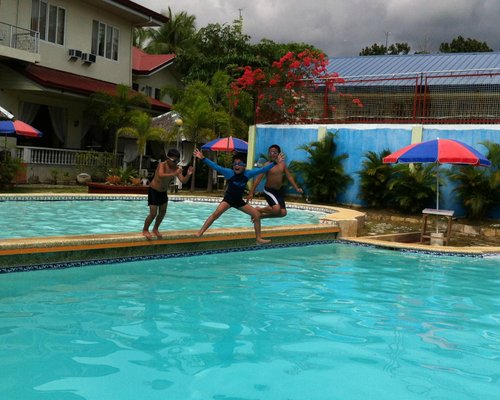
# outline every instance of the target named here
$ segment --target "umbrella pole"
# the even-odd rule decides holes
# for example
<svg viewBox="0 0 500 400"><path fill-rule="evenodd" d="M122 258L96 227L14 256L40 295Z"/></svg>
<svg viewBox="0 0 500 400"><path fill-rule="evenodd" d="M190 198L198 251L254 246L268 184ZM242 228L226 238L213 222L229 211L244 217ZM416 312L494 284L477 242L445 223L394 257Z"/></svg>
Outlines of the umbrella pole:
<svg viewBox="0 0 500 400"><path fill-rule="evenodd" d="M439 164L437 165L436 174L436 184L437 198L436 209L439 210ZM439 218L436 214L436 232L437 234L439 230L438 229Z"/></svg>

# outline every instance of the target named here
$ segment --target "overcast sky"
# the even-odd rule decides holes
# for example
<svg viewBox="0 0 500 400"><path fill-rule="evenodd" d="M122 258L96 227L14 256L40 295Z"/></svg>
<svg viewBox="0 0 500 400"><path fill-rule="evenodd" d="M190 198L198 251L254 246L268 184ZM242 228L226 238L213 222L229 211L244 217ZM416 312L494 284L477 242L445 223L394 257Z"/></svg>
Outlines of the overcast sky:
<svg viewBox="0 0 500 400"><path fill-rule="evenodd" d="M210 23L230 23L242 14L244 33L250 35L254 44L264 37L279 43L300 42L311 44L321 49L329 56L357 56L362 49L376 43L385 45L387 39L389 45L396 42L407 42L411 48L410 53L425 50L436 53L441 42L450 42L459 35L485 42L495 51L500 51L500 31L498 27L500 14L500 0L422 0L418 1L402 0L134 0L156 12L163 12L170 6L174 14L183 11L196 16L197 28L203 27Z"/></svg>

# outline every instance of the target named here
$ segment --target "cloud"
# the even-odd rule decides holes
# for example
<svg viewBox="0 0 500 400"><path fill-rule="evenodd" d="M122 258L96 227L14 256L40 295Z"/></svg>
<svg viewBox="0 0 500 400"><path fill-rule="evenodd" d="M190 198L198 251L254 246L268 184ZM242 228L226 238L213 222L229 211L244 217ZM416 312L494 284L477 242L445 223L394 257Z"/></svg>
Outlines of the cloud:
<svg viewBox="0 0 500 400"><path fill-rule="evenodd" d="M165 11L169 5L174 13L183 11L196 16L198 29L210 23L231 23L242 15L244 32L252 37L253 43L265 38L281 43L294 42L303 42L315 45L330 56L357 56L363 47L368 47L375 43L385 44L386 32L390 32L387 37L388 43L401 42L408 42L412 52L426 49L431 52L437 52L441 42L450 42L459 35L486 42L493 50L500 51L500 35L498 35L497 20L500 13L500 0L422 0L418 2L406 0L255 0L251 2L239 0L146 0L136 1L158 12Z"/></svg>

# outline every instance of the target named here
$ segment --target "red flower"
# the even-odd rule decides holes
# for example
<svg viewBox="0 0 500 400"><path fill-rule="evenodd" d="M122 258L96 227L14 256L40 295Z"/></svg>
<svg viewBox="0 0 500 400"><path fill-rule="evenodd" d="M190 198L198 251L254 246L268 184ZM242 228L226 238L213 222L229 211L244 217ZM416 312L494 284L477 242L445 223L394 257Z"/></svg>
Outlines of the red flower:
<svg viewBox="0 0 500 400"><path fill-rule="evenodd" d="M283 107L284 102L285 101L281 98L279 98L276 100L276 104L281 107L282 105Z"/></svg>

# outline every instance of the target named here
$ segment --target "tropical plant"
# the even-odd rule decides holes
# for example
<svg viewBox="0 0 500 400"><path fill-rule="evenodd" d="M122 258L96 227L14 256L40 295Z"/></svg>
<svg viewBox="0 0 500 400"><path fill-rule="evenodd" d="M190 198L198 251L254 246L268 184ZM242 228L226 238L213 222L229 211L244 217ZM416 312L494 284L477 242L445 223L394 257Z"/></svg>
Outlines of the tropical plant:
<svg viewBox="0 0 500 400"><path fill-rule="evenodd" d="M24 167L20 159L4 156L6 157L0 157L0 188L5 188L12 184L14 180L18 173L22 171Z"/></svg>
<svg viewBox="0 0 500 400"><path fill-rule="evenodd" d="M138 175L138 171L131 165L125 167L115 168L111 169L110 172L105 179L106 183L115 185L133 183L134 179L140 179L135 177L139 176Z"/></svg>
<svg viewBox="0 0 500 400"><path fill-rule="evenodd" d="M389 46L374 44L370 47L366 47L362 49L362 50L359 54L360 56L383 55L405 55L409 53L411 49L407 42L400 42L392 44Z"/></svg>
<svg viewBox="0 0 500 400"><path fill-rule="evenodd" d="M75 162L77 169L77 173L87 173L91 176L93 181L98 182L103 182L116 161L114 154L105 152L99 152L92 150L93 151L79 152L75 154Z"/></svg>
<svg viewBox="0 0 500 400"><path fill-rule="evenodd" d="M236 116L232 114L227 95L229 88L229 79L225 73L218 71L212 78L210 84L200 81L194 81L188 85L173 108L177 112L182 116L183 124L183 134L196 146L204 140L210 140L217 137L231 135L243 138L249 127ZM191 181L191 191L195 189L196 174L196 159L193 159L193 175ZM238 132L234 131L234 127L238 127ZM208 184L211 185L212 180L208 179Z"/></svg>
<svg viewBox="0 0 500 400"><path fill-rule="evenodd" d="M421 164L399 164L393 167L393 174L388 186L392 199L393 206L399 211L412 214L420 212L434 202L436 195L437 186L435 168L434 164L427 165Z"/></svg>
<svg viewBox="0 0 500 400"><path fill-rule="evenodd" d="M379 154L372 151L365 153L365 159L362 163L362 170L358 173L360 177L360 191L359 196L365 203L368 207L379 208L386 208L390 203L392 196L389 190L389 183L393 173L393 165L383 163L383 158L392 153L386 149Z"/></svg>
<svg viewBox="0 0 500 400"><path fill-rule="evenodd" d="M315 107L310 107L311 100L307 94L322 85L326 85L330 90L334 90L335 84L344 81L335 73L327 73L328 60L321 51L307 49L299 53L289 52L273 63L270 69L265 70L248 66L244 66L242 75L232 83L232 99L234 106L238 106L240 95L244 92L250 92L258 104L255 111L257 116L264 110L279 119L291 123L295 123L310 117L309 112ZM352 97L352 102L362 108L361 100Z"/></svg>
<svg viewBox="0 0 500 400"><path fill-rule="evenodd" d="M155 54L168 54L172 53L181 58L186 54L196 51L196 25L195 27L196 17L188 14L184 11L173 14L171 8L168 6L168 21L158 29L155 28L147 30L150 41L145 48L148 53Z"/></svg>
<svg viewBox="0 0 500 400"><path fill-rule="evenodd" d="M168 133L162 128L152 126L152 119L150 115L141 111L133 111L130 116L130 126L127 126L117 129L117 136L136 139L139 155L139 170L142 171L142 159L146 149L147 140L163 140Z"/></svg>
<svg viewBox="0 0 500 400"><path fill-rule="evenodd" d="M491 52L493 51L486 42L481 42L475 39L469 38L465 39L461 36L458 36L449 43L444 42L440 44L439 48L439 52L444 53L459 53L482 52Z"/></svg>
<svg viewBox="0 0 500 400"><path fill-rule="evenodd" d="M189 65L189 69L186 73L186 79L189 83L194 80L199 80L208 82L217 71L223 71L234 77L239 67L243 65L258 65L259 61L250 42L250 36L243 33L241 20L236 20L231 24L221 24L217 23L209 24L198 31L196 37L196 46L198 51L191 54L186 54L181 61L182 65Z"/></svg>
<svg viewBox="0 0 500 400"><path fill-rule="evenodd" d="M491 167L487 168L468 166L456 166L452 167L448 174L449 179L457 184L453 190L457 195L465 209L468 218L473 219L479 219L485 216L491 208L500 205L500 144L488 141L481 144L487 147L488 151L486 156L491 162Z"/></svg>
<svg viewBox="0 0 500 400"><path fill-rule="evenodd" d="M315 141L299 147L308 153L307 161L292 161L290 164L290 170L297 173L297 180L304 182L310 197L315 201L327 203L335 201L339 193L342 193L352 181L352 178L345 173L343 165L343 161L349 157L346 153L336 156L337 145L334 141L336 134L329 131L322 141Z"/></svg>
<svg viewBox="0 0 500 400"><path fill-rule="evenodd" d="M122 127L129 126L133 115L132 111L141 108L150 108L150 103L146 96L133 91L127 86L122 84L117 86L115 94L110 94L106 92L96 92L90 96L89 104L86 110L87 117L92 119L96 118L101 127L114 135L113 153L115 157L115 164L118 146L118 135L117 130Z"/></svg>

